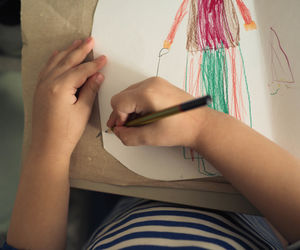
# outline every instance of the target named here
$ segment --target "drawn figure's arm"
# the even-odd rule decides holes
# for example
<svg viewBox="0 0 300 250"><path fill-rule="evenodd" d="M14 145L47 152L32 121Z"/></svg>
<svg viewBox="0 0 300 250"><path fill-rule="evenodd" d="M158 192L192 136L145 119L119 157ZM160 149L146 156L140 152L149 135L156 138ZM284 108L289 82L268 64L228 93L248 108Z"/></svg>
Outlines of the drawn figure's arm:
<svg viewBox="0 0 300 250"><path fill-rule="evenodd" d="M166 39L165 40L163 44L163 48L166 49L170 49L171 46L175 37L176 33L177 30L179 25L182 21L184 17L187 13L187 8L189 0L183 0L176 14L171 28Z"/></svg>
<svg viewBox="0 0 300 250"><path fill-rule="evenodd" d="M244 26L247 31L250 30L255 30L256 28L256 23L253 21L249 10L245 4L242 0L236 0L238 7L243 18L245 23L244 22Z"/></svg>

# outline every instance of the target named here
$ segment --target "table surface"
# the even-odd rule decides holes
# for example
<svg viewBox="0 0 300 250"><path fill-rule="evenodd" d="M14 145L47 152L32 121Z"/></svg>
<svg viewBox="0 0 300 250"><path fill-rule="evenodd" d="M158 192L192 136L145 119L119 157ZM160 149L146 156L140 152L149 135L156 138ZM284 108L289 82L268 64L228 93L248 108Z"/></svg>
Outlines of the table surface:
<svg viewBox="0 0 300 250"><path fill-rule="evenodd" d="M101 137L97 137L100 130L100 119L97 101L94 106L90 120L84 133L71 158L70 181L72 187L117 194L191 205L253 214L258 214L257 210L235 189L222 178L204 179L167 182L147 179L132 172L121 164L103 149ZM23 94L25 117L24 132L23 155L27 152L31 136L31 117L33 96L38 74L48 58L54 50L63 49L76 39L82 39L90 35L95 7L98 0L67 0L63 1L55 0L50 1L44 0L37 1L33 0L21 1L22 38L23 42L22 57L22 72Z"/></svg>

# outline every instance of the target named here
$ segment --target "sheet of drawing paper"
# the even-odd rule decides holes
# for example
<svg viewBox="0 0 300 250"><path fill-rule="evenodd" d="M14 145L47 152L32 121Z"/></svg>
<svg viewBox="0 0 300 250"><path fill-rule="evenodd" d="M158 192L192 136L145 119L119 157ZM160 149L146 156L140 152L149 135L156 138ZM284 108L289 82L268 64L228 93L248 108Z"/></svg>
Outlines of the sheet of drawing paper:
<svg viewBox="0 0 300 250"><path fill-rule="evenodd" d="M184 89L195 96L201 95L219 87L215 83L226 84L226 91L216 93L213 97L215 108L233 115L271 139L276 141L293 153L299 150L300 137L295 128L300 125L296 111L299 107L299 102L295 96L299 96L299 88L297 83L298 75L293 71L294 82L292 86L288 83L280 82L282 78L290 80L289 65L285 66L283 71L280 65L286 61L286 56L281 54L281 61L271 68L270 39L271 25L282 40L282 44L288 44L285 48L293 69L297 68L296 41L292 43L296 47L289 47L292 37L287 34L287 28L297 24L298 18L294 10L293 23L286 19L280 22L281 16L279 12L286 7L284 3L276 1L277 5L267 1L246 1L247 7L251 13L251 17L256 23L257 29L245 31L243 23L250 22L238 6L236 1L223 0L234 5L235 13L225 13L233 21L237 16L240 24L240 38L234 38L232 44L224 44L217 51L210 49L214 44L202 48L201 52L190 52L195 46L192 42L187 46L189 29L190 5L181 13L177 12L183 2L190 2L181 0L100 0L96 9L92 34L96 40L94 56L105 54L108 58L108 63L104 71L105 81L99 93L99 100L102 131L106 130L106 123L111 112L110 101L111 97L130 85L156 74L157 70L159 52L164 46L169 49L167 54L161 57L158 74L172 83L176 86ZM177 147L173 148L137 147L128 147L123 145L115 135L103 133L104 148L129 169L148 178L164 180L173 180L201 178L220 174L209 163L196 153L187 148ZM176 12L182 15L186 10L186 15L179 21L175 35L170 32ZM223 67L220 81L220 74L215 74L213 79L205 79L212 67L218 70ZM277 78L272 81L272 73L274 68L279 72L273 73ZM277 43L278 55L282 49ZM235 26L234 21L231 25L233 31ZM298 5L296 0L289 2ZM206 81L213 85L205 85ZM227 4L227 11L231 9ZM294 6L289 6L292 11ZM296 25L293 29L298 30Z"/></svg>

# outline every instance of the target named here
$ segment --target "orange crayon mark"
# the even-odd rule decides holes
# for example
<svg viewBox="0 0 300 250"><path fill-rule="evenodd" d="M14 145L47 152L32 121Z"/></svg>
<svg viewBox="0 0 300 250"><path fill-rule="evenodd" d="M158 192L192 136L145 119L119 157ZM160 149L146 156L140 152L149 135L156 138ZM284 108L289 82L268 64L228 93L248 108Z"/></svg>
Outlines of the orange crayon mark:
<svg viewBox="0 0 300 250"><path fill-rule="evenodd" d="M257 27L256 28L256 23L252 20L251 15L249 10L243 2L242 0L236 0L238 7L243 18L245 23L244 26L246 30L247 31L251 30L255 30Z"/></svg>

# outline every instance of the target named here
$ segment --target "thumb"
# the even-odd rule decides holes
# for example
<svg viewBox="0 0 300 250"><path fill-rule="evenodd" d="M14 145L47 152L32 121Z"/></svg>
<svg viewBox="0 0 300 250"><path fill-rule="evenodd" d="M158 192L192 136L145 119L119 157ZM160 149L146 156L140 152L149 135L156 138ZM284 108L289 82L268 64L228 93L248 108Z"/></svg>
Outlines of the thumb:
<svg viewBox="0 0 300 250"><path fill-rule="evenodd" d="M104 79L104 76L100 73L96 73L91 77L89 78L80 91L77 103L75 104L79 106L79 108L83 110L82 112L87 112L89 113L91 111L95 98Z"/></svg>

